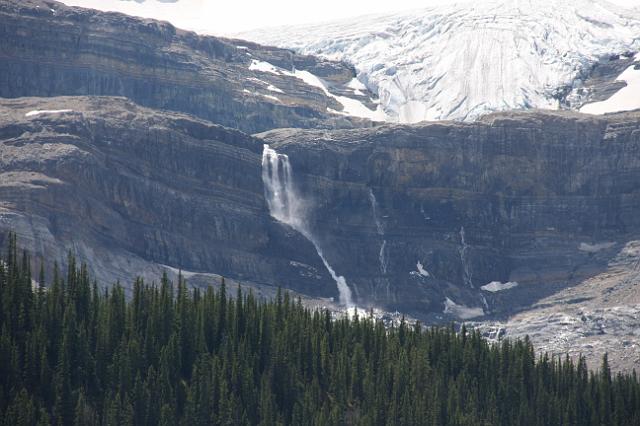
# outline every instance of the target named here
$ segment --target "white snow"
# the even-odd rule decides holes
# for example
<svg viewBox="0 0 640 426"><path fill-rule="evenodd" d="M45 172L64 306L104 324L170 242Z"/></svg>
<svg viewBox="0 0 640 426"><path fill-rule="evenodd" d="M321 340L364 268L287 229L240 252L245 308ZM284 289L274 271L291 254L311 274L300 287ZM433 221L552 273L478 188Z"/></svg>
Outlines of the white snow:
<svg viewBox="0 0 640 426"><path fill-rule="evenodd" d="M636 65L630 65L617 79L617 80L626 82L627 85L614 94L609 98L600 102L596 102L584 105L579 111L590 114L603 114L613 112L628 111L640 108L640 69L634 69ZM640 53L635 59L640 59Z"/></svg>
<svg viewBox="0 0 640 426"><path fill-rule="evenodd" d="M380 115L391 121L408 122L447 119L472 120L488 112L500 110L537 108L558 109L558 103L554 95L558 89L571 85L602 56L640 50L640 14L637 10L623 9L603 0L488 0L466 4L452 3L409 12L367 16L314 25L267 28L240 34L242 38L293 49L302 53L319 55L330 59L343 60L355 65L359 80L380 97L382 109ZM630 102L631 89L618 96ZM635 81L635 74L623 76Z"/></svg>
<svg viewBox="0 0 640 426"><path fill-rule="evenodd" d="M267 91L268 90L279 93L285 93L282 90L275 86L271 84L270 83L267 87Z"/></svg>
<svg viewBox="0 0 640 426"><path fill-rule="evenodd" d="M421 262L418 261L417 263L417 267L419 274L425 277L429 277L430 276L429 272L425 270Z"/></svg>
<svg viewBox="0 0 640 426"><path fill-rule="evenodd" d="M252 61L249 67L249 70L254 70L263 72L267 72L275 74L280 74L280 69L277 67L273 65L268 62L256 60L252 60Z"/></svg>
<svg viewBox="0 0 640 426"><path fill-rule="evenodd" d="M415 275L419 275L425 277L429 277L430 275L430 273L425 269L424 268L423 264L419 261L418 260L416 267L417 267L417 271L413 271L409 274Z"/></svg>
<svg viewBox="0 0 640 426"><path fill-rule="evenodd" d="M267 90L279 93L285 93L281 89L266 81L253 77L249 77L246 79L256 83L257 83L262 86L264 86ZM277 67L271 66L273 70L277 71ZM265 64L271 65L272 64L264 63ZM270 72L272 71L268 71L266 72Z"/></svg>
<svg viewBox="0 0 640 426"><path fill-rule="evenodd" d="M187 271L172 267L168 265L160 264L161 267L171 272L177 276L177 275L181 274L183 278L185 278L186 279L198 274L197 272Z"/></svg>
<svg viewBox="0 0 640 426"><path fill-rule="evenodd" d="M299 194L293 181L293 172L287 155L278 153L265 144L263 148L262 167L262 178L265 191L265 195L271 216L277 220L290 226L304 236L315 248L318 255L329 273L336 283L339 293L341 304L348 308L355 306L352 300L352 292L344 277L337 274L326 258L315 236L309 228L307 218L307 210L311 204Z"/></svg>
<svg viewBox="0 0 640 426"><path fill-rule="evenodd" d="M259 94L262 96L268 99L275 100L273 101L281 102L281 101L278 97L271 95L263 94Z"/></svg>
<svg viewBox="0 0 640 426"><path fill-rule="evenodd" d="M364 319L369 317L370 315L370 311L365 310L367 309L360 308L356 306L349 306L345 311L348 317L352 319L357 315L359 319Z"/></svg>
<svg viewBox="0 0 640 426"><path fill-rule="evenodd" d="M356 78L353 78L346 86L354 90L354 94L361 96L364 96L366 90L367 91L368 90L366 86Z"/></svg>
<svg viewBox="0 0 640 426"><path fill-rule="evenodd" d="M318 88L327 96L332 98L339 102L343 107L343 111L331 110L328 111L338 114L370 119L370 120L381 121L385 121L385 114L380 105L377 106L376 110L372 110L366 107L361 101L344 96L333 95L328 89L326 84L322 79L308 71L304 70L297 70L289 71L264 61L252 60L249 69L255 71L266 72L279 75L293 76L301 80L310 86Z"/></svg>
<svg viewBox="0 0 640 426"><path fill-rule="evenodd" d="M506 290L517 287L519 283L508 281L510 282L503 283L499 281L493 281L481 287L482 290L490 292L497 292Z"/></svg>
<svg viewBox="0 0 640 426"><path fill-rule="evenodd" d="M371 110L358 100L343 96L338 96L330 93L325 84L321 79L308 71L300 70L294 70L293 75L301 79L308 84L319 88L324 92L326 96L333 98L343 105L343 110L341 111L332 110L332 112L340 114L363 118L367 118L376 121L385 121L385 114L380 105L375 110Z"/></svg>
<svg viewBox="0 0 640 426"><path fill-rule="evenodd" d="M30 111L25 114L26 117L30 117L45 114L55 114L72 112L72 110L70 109L61 109L59 110L34 110Z"/></svg>
<svg viewBox="0 0 640 426"><path fill-rule="evenodd" d="M333 97L340 103L343 105L343 110L340 114L369 119L375 121L386 121L386 115L381 105L377 105L376 109L372 110L367 107L361 102L355 99L343 96L338 96L330 95Z"/></svg>
<svg viewBox="0 0 640 426"><path fill-rule="evenodd" d="M484 310L480 307L475 308L471 308L466 306L457 304L450 299L446 296L444 314L449 314L457 317L461 319L469 319L479 317L484 315Z"/></svg>
<svg viewBox="0 0 640 426"><path fill-rule="evenodd" d="M274 101L281 102L281 100L275 96L267 94L260 93L258 92L254 92L247 89L243 89L243 91L244 93L256 96L260 96Z"/></svg>
<svg viewBox="0 0 640 426"><path fill-rule="evenodd" d="M587 243L582 242L578 247L579 250L582 251L590 253L594 253L611 248L611 247L615 246L616 242L606 242L593 244Z"/></svg>

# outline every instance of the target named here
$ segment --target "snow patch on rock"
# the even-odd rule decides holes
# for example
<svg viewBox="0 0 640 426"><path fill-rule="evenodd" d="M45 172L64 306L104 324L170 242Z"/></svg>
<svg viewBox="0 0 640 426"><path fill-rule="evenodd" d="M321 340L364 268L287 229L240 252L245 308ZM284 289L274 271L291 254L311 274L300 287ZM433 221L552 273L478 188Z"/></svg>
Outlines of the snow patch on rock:
<svg viewBox="0 0 640 426"><path fill-rule="evenodd" d="M506 290L517 287L519 283L515 282L509 282L503 283L499 281L493 281L479 288L483 289L482 290L490 292L497 292Z"/></svg>
<svg viewBox="0 0 640 426"><path fill-rule="evenodd" d="M270 83L267 87L267 90L279 93L285 93L282 90L275 86L271 84Z"/></svg>
<svg viewBox="0 0 640 426"><path fill-rule="evenodd" d="M266 72L279 75L291 76L300 79L308 85L320 89L326 96L334 99L340 103L343 107L343 111L329 109L330 112L338 114L368 119L376 121L384 121L386 117L381 105L377 106L376 110L371 110L359 100L344 96L335 95L330 92L327 85L322 79L310 72L305 70L298 70L288 71L278 67L268 62L256 60L252 60L249 69L255 71Z"/></svg>
<svg viewBox="0 0 640 426"><path fill-rule="evenodd" d="M277 97L272 95L260 93L258 92L253 92L247 89L243 89L243 91L244 93L256 96L260 96L277 102L281 102L281 100Z"/></svg>
<svg viewBox="0 0 640 426"><path fill-rule="evenodd" d="M615 246L616 242L606 242L593 244L587 243L582 242L578 247L579 250L582 251L590 253L594 253L611 248L611 247Z"/></svg>
<svg viewBox="0 0 640 426"><path fill-rule="evenodd" d="M587 104L580 108L580 112L599 115L608 113L634 110L640 108L640 67L636 68L637 65L631 65L615 80L624 81L627 85L614 94L606 100Z"/></svg>
<svg viewBox="0 0 640 426"><path fill-rule="evenodd" d="M412 275L417 275L425 277L430 277L430 274L426 269L425 270L423 265L419 260L416 265L417 269L417 271L413 271L409 273Z"/></svg>
<svg viewBox="0 0 640 426"><path fill-rule="evenodd" d="M25 116L28 117L36 116L46 114L56 114L72 112L72 110L70 109L61 109L59 110L33 110L26 113Z"/></svg>
<svg viewBox="0 0 640 426"><path fill-rule="evenodd" d="M249 66L249 70L256 71L264 72L268 72L274 74L280 74L279 69L279 68L267 62L263 61L256 60L252 60L251 64Z"/></svg>
<svg viewBox="0 0 640 426"><path fill-rule="evenodd" d="M446 297L444 304L445 306L443 313L446 314L452 315L460 319L466 320L467 319L476 318L484 315L484 311L481 307L473 308L468 307L464 305L460 305L451 300L450 298Z"/></svg>
<svg viewBox="0 0 640 426"><path fill-rule="evenodd" d="M190 271L186 271L178 268L172 267L168 265L160 264L159 266L171 272L177 276L180 275L184 278L186 279L198 274L197 272Z"/></svg>

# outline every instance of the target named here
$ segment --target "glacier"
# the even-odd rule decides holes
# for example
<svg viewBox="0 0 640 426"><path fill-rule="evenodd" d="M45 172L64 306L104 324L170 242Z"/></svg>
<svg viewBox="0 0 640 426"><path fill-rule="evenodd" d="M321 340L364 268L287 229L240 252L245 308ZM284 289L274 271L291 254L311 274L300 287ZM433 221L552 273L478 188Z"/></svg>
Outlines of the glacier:
<svg viewBox="0 0 640 426"><path fill-rule="evenodd" d="M238 37L350 63L356 68L358 81L378 95L383 111L376 116L387 120L404 123L450 119L470 121L490 112L515 109L558 109L563 91L575 85L601 57L640 51L640 12L636 9L623 8L603 0L570 0L559 2L543 0L489 0L472 3L456 3L400 13L372 15L313 25L268 28L241 33Z"/></svg>

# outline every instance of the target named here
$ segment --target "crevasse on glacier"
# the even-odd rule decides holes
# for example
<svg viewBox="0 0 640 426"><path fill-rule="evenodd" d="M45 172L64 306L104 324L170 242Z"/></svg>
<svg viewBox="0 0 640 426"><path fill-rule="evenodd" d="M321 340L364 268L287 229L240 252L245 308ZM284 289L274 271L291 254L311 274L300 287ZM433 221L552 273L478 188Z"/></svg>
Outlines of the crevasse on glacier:
<svg viewBox="0 0 640 426"><path fill-rule="evenodd" d="M640 50L640 11L621 8L603 0L482 0L470 2L458 2L401 13L377 15L313 25L270 28L243 33L239 36L255 41L293 49L299 52L349 62L356 68L359 80L378 95L387 120L409 123L427 120L472 120L488 112L530 108L557 109L559 94L576 84L600 58Z"/></svg>

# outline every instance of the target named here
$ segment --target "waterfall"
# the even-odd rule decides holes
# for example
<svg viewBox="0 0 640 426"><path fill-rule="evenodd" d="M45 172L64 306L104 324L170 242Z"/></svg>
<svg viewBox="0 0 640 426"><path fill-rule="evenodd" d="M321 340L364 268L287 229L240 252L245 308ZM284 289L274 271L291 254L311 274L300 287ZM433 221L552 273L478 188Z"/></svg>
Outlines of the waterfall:
<svg viewBox="0 0 640 426"><path fill-rule="evenodd" d="M380 248L379 255L380 271L381 269L382 274L386 274L387 272L388 263L388 259L386 255L386 246L387 242L388 241L384 240L383 241Z"/></svg>
<svg viewBox="0 0 640 426"><path fill-rule="evenodd" d="M291 166L288 157L275 151L265 144L264 146L262 162L262 178L265 190L265 196L269 209L271 215L277 220L287 224L307 237L309 233L305 222L306 210L305 204L301 197L298 196L293 185Z"/></svg>
<svg viewBox="0 0 640 426"><path fill-rule="evenodd" d="M376 226L377 233L382 239L382 243L379 252L379 260L380 270L383 275L387 273L388 261L386 250L387 241L384 238L384 226L378 215L378 206L377 201L372 189L370 187L369 192L369 196L374 222Z"/></svg>
<svg viewBox="0 0 640 426"><path fill-rule="evenodd" d="M287 155L278 153L265 144L262 159L262 176L265 192L265 196L271 216L277 220L290 226L311 242L327 270L337 285L341 304L349 307L353 306L351 291L343 276L339 276L327 261L315 237L309 228L306 218L306 211L309 205L297 192L293 182L291 166Z"/></svg>
<svg viewBox="0 0 640 426"><path fill-rule="evenodd" d="M472 271L471 266L469 262L468 255L469 247L466 241L465 235L465 231L463 226L461 226L459 234L461 243L460 254L461 263L463 268L463 279L466 285L472 288L476 288L475 287L472 282ZM489 311L489 306L487 301L484 295L480 291L479 296L484 308L483 309L484 313L485 312Z"/></svg>
<svg viewBox="0 0 640 426"><path fill-rule="evenodd" d="M463 270L463 279L466 285L471 286L469 287L474 288L472 281L472 273L468 257L469 246L467 245L465 235L465 231L463 226L461 226L459 234L460 235L461 245L459 252L462 266Z"/></svg>
<svg viewBox="0 0 640 426"><path fill-rule="evenodd" d="M372 189L370 187L369 192L369 197L371 205L374 222L375 223L378 235L383 236L384 234L384 227L378 216L378 206L377 201Z"/></svg>

